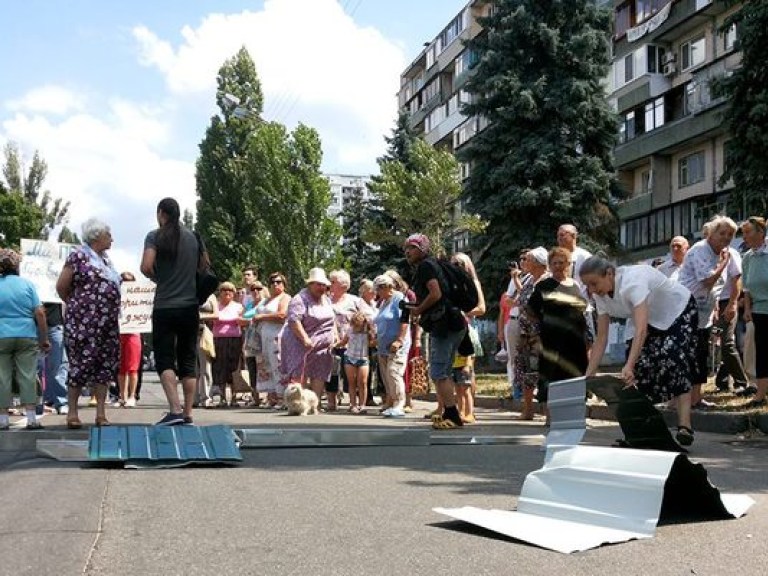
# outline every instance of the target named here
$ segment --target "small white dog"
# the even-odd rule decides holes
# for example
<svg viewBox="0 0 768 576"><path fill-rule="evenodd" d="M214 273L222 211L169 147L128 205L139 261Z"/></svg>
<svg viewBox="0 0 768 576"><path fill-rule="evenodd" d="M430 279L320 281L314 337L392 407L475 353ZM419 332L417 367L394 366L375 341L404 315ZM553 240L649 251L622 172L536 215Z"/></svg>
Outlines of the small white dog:
<svg viewBox="0 0 768 576"><path fill-rule="evenodd" d="M309 389L305 389L299 384L294 383L287 386L284 393L284 401L288 415L295 415L304 416L310 414L318 414L319 401L315 392Z"/></svg>

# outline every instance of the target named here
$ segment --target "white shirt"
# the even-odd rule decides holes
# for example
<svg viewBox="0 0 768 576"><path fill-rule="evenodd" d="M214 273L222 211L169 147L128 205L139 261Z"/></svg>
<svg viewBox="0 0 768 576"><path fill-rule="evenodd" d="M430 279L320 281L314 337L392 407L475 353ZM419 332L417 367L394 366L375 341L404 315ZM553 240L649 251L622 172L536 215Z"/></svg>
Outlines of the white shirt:
<svg viewBox="0 0 768 576"><path fill-rule="evenodd" d="M741 276L742 274L742 258L740 254L736 249L729 247L730 257L729 261L721 277L724 282L722 289L719 295L719 300L729 300L731 295L732 285L732 280Z"/></svg>
<svg viewBox="0 0 768 576"><path fill-rule="evenodd" d="M719 260L719 254L713 250L706 239L702 239L694 244L686 253L679 275L678 281L689 290L696 300L699 317L699 329L707 328L712 325L712 316L716 302L723 288L725 271L711 289L707 288L702 282L713 275Z"/></svg>
<svg viewBox="0 0 768 576"><path fill-rule="evenodd" d="M648 309L648 324L659 330L667 330L684 310L690 300L691 294L689 290L679 283L667 277L656 269L648 265L619 266L615 271L614 296L594 296L598 315L608 315L615 318L628 318L624 338L628 340L634 337L635 328L632 316L634 308L647 301Z"/></svg>
<svg viewBox="0 0 768 576"><path fill-rule="evenodd" d="M577 246L571 254L571 277L575 280L584 293L584 288L580 276L580 270L583 263L593 255L590 252L582 248Z"/></svg>
<svg viewBox="0 0 768 576"><path fill-rule="evenodd" d="M658 266L657 270L669 278L678 282L681 265L677 263L670 257Z"/></svg>
<svg viewBox="0 0 768 576"><path fill-rule="evenodd" d="M506 293L507 297L511 298L516 298L518 294L518 291L514 281L515 280L511 278ZM519 318L519 306L515 303L510 309L509 314L509 318ZM532 278L529 274L524 274L518 278L522 286Z"/></svg>

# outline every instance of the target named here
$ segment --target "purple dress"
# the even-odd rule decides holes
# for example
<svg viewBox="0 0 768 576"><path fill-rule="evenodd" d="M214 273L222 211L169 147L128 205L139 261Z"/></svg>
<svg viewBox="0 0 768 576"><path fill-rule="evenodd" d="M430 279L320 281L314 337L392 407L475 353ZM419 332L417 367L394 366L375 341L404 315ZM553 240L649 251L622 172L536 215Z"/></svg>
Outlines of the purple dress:
<svg viewBox="0 0 768 576"><path fill-rule="evenodd" d="M73 269L72 292L66 308L65 325L65 342L69 363L69 386L78 387L89 385L104 384L114 381L119 362L120 346L119 335L120 285L106 277L102 271L92 264L87 254L82 248L71 253L65 263Z"/></svg>
<svg viewBox="0 0 768 576"><path fill-rule="evenodd" d="M280 341L280 370L284 377L293 381L300 381L302 374L308 379L327 381L330 377L333 364L333 357L331 347L333 343L335 314L330 299L325 295L317 302L306 288L292 298L287 310L286 325ZM300 322L313 343L313 347L308 354L303 344L294 334L290 326L291 322Z"/></svg>

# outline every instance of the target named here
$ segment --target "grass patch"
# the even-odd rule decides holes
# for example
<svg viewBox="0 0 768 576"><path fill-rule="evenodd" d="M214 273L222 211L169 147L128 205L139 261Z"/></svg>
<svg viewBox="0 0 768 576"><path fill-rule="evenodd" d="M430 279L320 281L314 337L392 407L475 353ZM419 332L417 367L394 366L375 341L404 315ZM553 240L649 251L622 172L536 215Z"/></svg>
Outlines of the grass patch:
<svg viewBox="0 0 768 576"><path fill-rule="evenodd" d="M509 396L511 390L507 378L506 373L499 374L487 373L476 373L477 389L477 395L503 397Z"/></svg>

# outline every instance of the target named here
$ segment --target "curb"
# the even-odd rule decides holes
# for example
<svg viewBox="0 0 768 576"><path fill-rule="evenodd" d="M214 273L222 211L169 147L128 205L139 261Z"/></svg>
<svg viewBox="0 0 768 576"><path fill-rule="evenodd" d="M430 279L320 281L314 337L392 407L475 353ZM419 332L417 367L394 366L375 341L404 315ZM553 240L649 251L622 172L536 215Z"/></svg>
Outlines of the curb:
<svg viewBox="0 0 768 576"><path fill-rule="evenodd" d="M693 428L700 431L727 434L737 434L757 430L768 434L768 413L742 412L726 412L712 411L706 412L693 410L691 416ZM522 402L508 398L487 396L477 396L475 400L475 406L487 409L495 409L519 412L522 408ZM616 421L615 416L608 406L599 404L593 404L585 406L587 418L610 421ZM664 408L659 410L670 427L675 427L677 423L676 411ZM436 402L436 394L430 394L424 399ZM536 400L533 406L537 406Z"/></svg>

